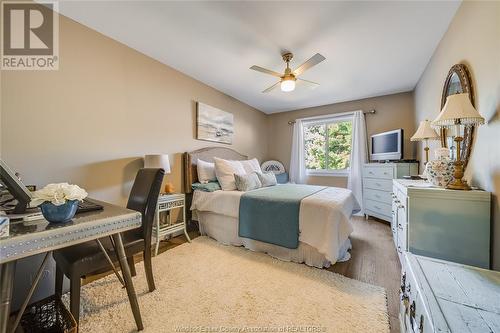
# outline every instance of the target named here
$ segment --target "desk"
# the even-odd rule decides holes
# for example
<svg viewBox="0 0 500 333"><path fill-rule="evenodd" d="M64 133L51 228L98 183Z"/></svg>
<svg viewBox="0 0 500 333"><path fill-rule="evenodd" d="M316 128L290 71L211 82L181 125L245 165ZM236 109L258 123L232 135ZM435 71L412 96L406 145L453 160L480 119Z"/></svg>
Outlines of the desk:
<svg viewBox="0 0 500 333"><path fill-rule="evenodd" d="M141 214L135 211L102 202L98 202L105 208L101 211L90 212L76 215L71 222L64 224L50 224L44 220L39 220L27 222L10 222L9 237L0 239L0 333L6 333L12 297L16 264L17 260L41 253L50 253L51 251L108 236L113 236L119 261L126 287L129 300L138 329L142 330L143 326L138 303L123 245L121 233L141 226Z"/></svg>

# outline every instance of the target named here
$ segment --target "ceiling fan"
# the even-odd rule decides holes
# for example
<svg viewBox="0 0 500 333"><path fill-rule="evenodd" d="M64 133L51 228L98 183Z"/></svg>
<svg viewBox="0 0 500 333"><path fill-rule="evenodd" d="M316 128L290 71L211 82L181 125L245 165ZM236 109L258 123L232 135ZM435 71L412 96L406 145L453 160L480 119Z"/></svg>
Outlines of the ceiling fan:
<svg viewBox="0 0 500 333"><path fill-rule="evenodd" d="M280 81L279 81L270 87L261 92L263 93L267 93L278 87L279 84L282 92L289 92L295 90L296 81L306 84L312 87L318 86L319 84L311 81L298 78L298 76L308 69L318 64L327 58L318 53L313 56L296 69L292 71L289 66L289 62L293 59L293 54L289 52L282 54L282 59L286 62L286 66L284 74L281 74L275 71L269 70L259 66L253 65L250 69L274 76L280 78Z"/></svg>

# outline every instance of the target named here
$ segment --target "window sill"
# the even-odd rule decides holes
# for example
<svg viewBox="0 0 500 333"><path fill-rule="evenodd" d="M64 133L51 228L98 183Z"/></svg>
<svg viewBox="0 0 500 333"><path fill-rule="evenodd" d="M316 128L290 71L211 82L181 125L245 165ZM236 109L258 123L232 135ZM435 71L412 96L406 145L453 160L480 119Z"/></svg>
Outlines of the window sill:
<svg viewBox="0 0 500 333"><path fill-rule="evenodd" d="M348 171L314 171L310 170L312 171L306 171L306 175L309 176L337 177L348 177L349 173Z"/></svg>

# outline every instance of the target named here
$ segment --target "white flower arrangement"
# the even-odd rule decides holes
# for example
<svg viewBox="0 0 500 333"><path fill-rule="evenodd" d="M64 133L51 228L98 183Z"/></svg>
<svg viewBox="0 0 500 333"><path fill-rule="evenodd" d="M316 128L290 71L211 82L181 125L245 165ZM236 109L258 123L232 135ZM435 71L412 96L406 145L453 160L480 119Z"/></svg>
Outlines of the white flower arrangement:
<svg viewBox="0 0 500 333"><path fill-rule="evenodd" d="M76 185L71 185L67 183L60 183L56 184L49 184L42 189L34 192L32 197L31 206L37 206L45 202L50 202L55 205L58 206L66 203L66 201L75 200L83 200L88 194L85 190Z"/></svg>

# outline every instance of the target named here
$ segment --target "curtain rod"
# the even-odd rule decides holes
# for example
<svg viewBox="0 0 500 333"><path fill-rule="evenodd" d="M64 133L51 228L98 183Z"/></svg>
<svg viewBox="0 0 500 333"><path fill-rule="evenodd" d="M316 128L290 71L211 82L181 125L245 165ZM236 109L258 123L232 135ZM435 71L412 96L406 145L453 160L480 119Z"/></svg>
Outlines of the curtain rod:
<svg viewBox="0 0 500 333"><path fill-rule="evenodd" d="M376 110L374 109L367 111L363 111L363 114L376 114ZM290 121L288 121L288 124L291 125L295 124L296 121L294 120ZM320 116L317 118L323 117L334 116L337 114L331 114L333 115L328 115ZM340 113L337 115L341 115L345 113ZM348 113L350 113L349 111Z"/></svg>

